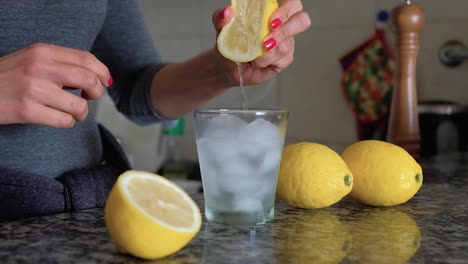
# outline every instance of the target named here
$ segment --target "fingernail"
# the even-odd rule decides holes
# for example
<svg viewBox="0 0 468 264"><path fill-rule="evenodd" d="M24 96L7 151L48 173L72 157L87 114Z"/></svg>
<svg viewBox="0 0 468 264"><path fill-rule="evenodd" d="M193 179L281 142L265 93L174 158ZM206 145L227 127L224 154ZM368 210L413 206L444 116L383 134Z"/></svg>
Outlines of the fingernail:
<svg viewBox="0 0 468 264"><path fill-rule="evenodd" d="M264 42L264 46L265 50L270 51L275 47L277 43L275 39L273 38L271 38L269 39Z"/></svg>
<svg viewBox="0 0 468 264"><path fill-rule="evenodd" d="M275 18L277 19L272 20L271 25L271 27L273 30L279 27L280 25L281 27L282 22L280 18Z"/></svg>
<svg viewBox="0 0 468 264"><path fill-rule="evenodd" d="M222 9L219 14L219 18L220 20L224 19L226 15L225 14L227 7L226 7Z"/></svg>
<svg viewBox="0 0 468 264"><path fill-rule="evenodd" d="M113 80L112 76L111 76L108 81L107 84L108 88L109 87L113 85Z"/></svg>

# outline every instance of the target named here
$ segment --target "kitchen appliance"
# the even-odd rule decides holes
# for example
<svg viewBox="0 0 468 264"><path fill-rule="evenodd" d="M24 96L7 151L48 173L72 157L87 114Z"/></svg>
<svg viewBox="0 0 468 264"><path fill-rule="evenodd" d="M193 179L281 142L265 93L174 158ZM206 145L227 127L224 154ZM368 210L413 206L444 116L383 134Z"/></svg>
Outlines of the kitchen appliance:
<svg viewBox="0 0 468 264"><path fill-rule="evenodd" d="M418 108L420 129L421 141L420 140L421 148L420 153L422 158L425 158L440 154L453 152L466 151L468 143L468 107L449 101L427 101L418 104Z"/></svg>

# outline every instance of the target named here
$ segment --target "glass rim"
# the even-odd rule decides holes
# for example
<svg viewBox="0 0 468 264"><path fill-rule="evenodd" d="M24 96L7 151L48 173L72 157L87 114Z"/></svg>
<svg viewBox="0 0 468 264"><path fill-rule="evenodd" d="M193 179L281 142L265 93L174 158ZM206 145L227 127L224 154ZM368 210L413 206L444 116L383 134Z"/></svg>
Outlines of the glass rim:
<svg viewBox="0 0 468 264"><path fill-rule="evenodd" d="M279 109L273 109L251 108L247 109L239 108L210 108L206 109L197 109L193 110L193 114L195 115L202 114L254 114L258 115L273 114L289 114L289 110Z"/></svg>

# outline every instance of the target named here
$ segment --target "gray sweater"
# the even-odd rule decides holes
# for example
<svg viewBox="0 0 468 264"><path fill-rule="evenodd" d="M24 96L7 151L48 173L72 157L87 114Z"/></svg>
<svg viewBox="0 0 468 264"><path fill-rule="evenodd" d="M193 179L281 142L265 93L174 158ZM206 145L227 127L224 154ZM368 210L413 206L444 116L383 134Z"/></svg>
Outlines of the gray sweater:
<svg viewBox="0 0 468 264"><path fill-rule="evenodd" d="M161 121L149 102L149 89L152 77L163 65L148 33L137 0L14 0L0 3L0 57L36 43L48 43L76 49L90 51L108 67L114 80L114 85L107 90L115 102L117 109L130 119L140 124L149 124ZM0 125L0 167L21 170L49 177L56 177L69 170L96 166L100 161L102 154L102 146L95 118L90 115L85 121L77 123L72 129L58 129L45 126L29 124ZM80 94L80 90L72 93Z"/></svg>

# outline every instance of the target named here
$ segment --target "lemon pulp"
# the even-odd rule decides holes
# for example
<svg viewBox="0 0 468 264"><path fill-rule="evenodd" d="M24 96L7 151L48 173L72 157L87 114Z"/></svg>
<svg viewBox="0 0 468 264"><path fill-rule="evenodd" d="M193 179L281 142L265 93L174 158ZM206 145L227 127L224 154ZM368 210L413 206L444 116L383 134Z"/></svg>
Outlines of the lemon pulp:
<svg viewBox="0 0 468 264"><path fill-rule="evenodd" d="M141 171L127 171L118 178L111 191L106 202L104 212L105 223L111 237L119 251L146 259L154 259L164 257L177 252L193 239L200 229L201 225L201 215L198 207L185 191L170 181L158 175Z"/></svg>
<svg viewBox="0 0 468 264"><path fill-rule="evenodd" d="M252 61L261 56L265 53L262 45L264 38L269 34L269 21L272 14L278 7L276 0L232 0L231 5L234 12L232 20L222 30L217 40L218 49L223 56L235 62L245 62Z"/></svg>

